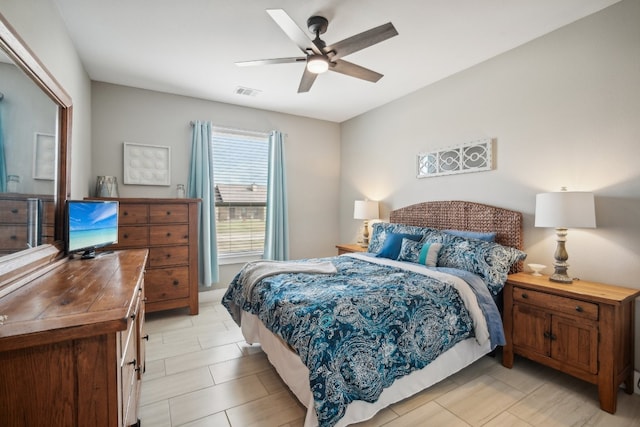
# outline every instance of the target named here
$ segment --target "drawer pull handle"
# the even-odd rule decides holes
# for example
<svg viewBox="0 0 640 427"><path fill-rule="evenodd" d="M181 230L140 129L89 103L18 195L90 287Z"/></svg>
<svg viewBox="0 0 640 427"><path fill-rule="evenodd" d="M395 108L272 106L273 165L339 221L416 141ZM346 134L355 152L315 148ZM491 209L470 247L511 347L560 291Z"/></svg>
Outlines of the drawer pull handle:
<svg viewBox="0 0 640 427"><path fill-rule="evenodd" d="M127 363L127 365L136 365L136 359L131 360L133 361Z"/></svg>
<svg viewBox="0 0 640 427"><path fill-rule="evenodd" d="M549 339L551 335L550 333L545 331L543 334L544 338L545 338Z"/></svg>
<svg viewBox="0 0 640 427"><path fill-rule="evenodd" d="M136 314L135 313L133 314L129 317L133 320L137 319L136 318Z"/></svg>
<svg viewBox="0 0 640 427"><path fill-rule="evenodd" d="M171 235L170 231L169 233L168 231L166 234L166 237L170 237Z"/></svg>
<svg viewBox="0 0 640 427"><path fill-rule="evenodd" d="M15 241L16 239L17 241L17 236L13 235L10 237L10 239Z"/></svg>
<svg viewBox="0 0 640 427"><path fill-rule="evenodd" d="M16 208L15 208L11 210L11 213L16 214L20 211Z"/></svg>
<svg viewBox="0 0 640 427"><path fill-rule="evenodd" d="M580 306L576 306L575 310L578 312L580 312L580 313L584 311L584 309Z"/></svg>
<svg viewBox="0 0 640 427"><path fill-rule="evenodd" d="M174 279L173 281L173 285L176 286L178 286L180 282L178 281L180 280Z"/></svg>
<svg viewBox="0 0 640 427"><path fill-rule="evenodd" d="M171 211L167 211L166 214L167 215L171 215Z"/></svg>
<svg viewBox="0 0 640 427"><path fill-rule="evenodd" d="M147 333L146 335L141 338L145 340L147 341L149 340L149 336Z"/></svg>
<svg viewBox="0 0 640 427"><path fill-rule="evenodd" d="M170 258L171 256L171 255L169 252L167 255L166 253L166 258Z"/></svg>
<svg viewBox="0 0 640 427"><path fill-rule="evenodd" d="M123 236L123 238L127 239L128 238L129 238L128 232L127 234L126 232Z"/></svg>
<svg viewBox="0 0 640 427"><path fill-rule="evenodd" d="M528 294L524 293L522 295L523 300L524 299L528 299Z"/></svg>
<svg viewBox="0 0 640 427"><path fill-rule="evenodd" d="M123 216L128 216L128 211L124 211L123 214Z"/></svg>

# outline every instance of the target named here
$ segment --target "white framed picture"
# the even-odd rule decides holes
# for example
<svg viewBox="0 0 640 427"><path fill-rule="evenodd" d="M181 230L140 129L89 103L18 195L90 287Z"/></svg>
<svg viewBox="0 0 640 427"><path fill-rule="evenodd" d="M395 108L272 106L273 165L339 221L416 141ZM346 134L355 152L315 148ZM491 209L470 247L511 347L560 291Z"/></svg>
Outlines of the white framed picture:
<svg viewBox="0 0 640 427"><path fill-rule="evenodd" d="M124 184L149 185L166 186L170 186L170 158L171 152L170 147L165 146L149 145L124 142Z"/></svg>
<svg viewBox="0 0 640 427"><path fill-rule="evenodd" d="M36 132L34 136L33 167L32 175L34 179L43 180L48 180L53 181L55 177L56 159L56 148L55 135L51 134Z"/></svg>

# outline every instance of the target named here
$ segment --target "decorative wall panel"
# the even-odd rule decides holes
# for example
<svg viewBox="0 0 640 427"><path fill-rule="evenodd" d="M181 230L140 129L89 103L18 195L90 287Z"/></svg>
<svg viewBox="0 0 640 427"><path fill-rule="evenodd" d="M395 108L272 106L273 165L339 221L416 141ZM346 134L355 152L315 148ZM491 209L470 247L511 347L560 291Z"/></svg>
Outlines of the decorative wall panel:
<svg viewBox="0 0 640 427"><path fill-rule="evenodd" d="M484 171L493 169L493 143L492 139L487 138L455 146L449 147L426 153L419 153L417 157L417 177L421 178L475 172Z"/></svg>

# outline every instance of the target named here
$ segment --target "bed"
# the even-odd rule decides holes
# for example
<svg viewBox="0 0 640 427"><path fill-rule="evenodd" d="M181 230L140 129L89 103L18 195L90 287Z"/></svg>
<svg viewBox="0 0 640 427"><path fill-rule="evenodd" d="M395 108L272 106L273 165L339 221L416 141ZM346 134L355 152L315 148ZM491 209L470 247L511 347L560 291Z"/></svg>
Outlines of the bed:
<svg viewBox="0 0 640 427"><path fill-rule="evenodd" d="M436 201L420 203L392 211L389 223L374 223L368 253L343 255L336 257L280 263L264 261L247 264L233 280L223 298L223 303L240 327L247 342L260 344L278 373L307 410L305 426L343 426L370 419L380 410L431 386L472 363L504 343L499 307L502 287L508 273L520 271L526 254L522 252L522 215L518 212L482 204L460 201Z"/></svg>

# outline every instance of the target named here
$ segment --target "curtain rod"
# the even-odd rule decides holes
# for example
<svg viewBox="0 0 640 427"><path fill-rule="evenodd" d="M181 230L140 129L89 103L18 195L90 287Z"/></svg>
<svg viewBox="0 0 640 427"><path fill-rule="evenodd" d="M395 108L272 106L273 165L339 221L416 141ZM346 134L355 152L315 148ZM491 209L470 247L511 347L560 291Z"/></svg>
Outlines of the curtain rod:
<svg viewBox="0 0 640 427"><path fill-rule="evenodd" d="M237 128L229 127L222 126L212 125L213 130L225 131L234 132L252 133L254 134L268 136L270 133L270 131L258 131L254 130ZM192 127L195 123L195 121L191 121L190 124Z"/></svg>

